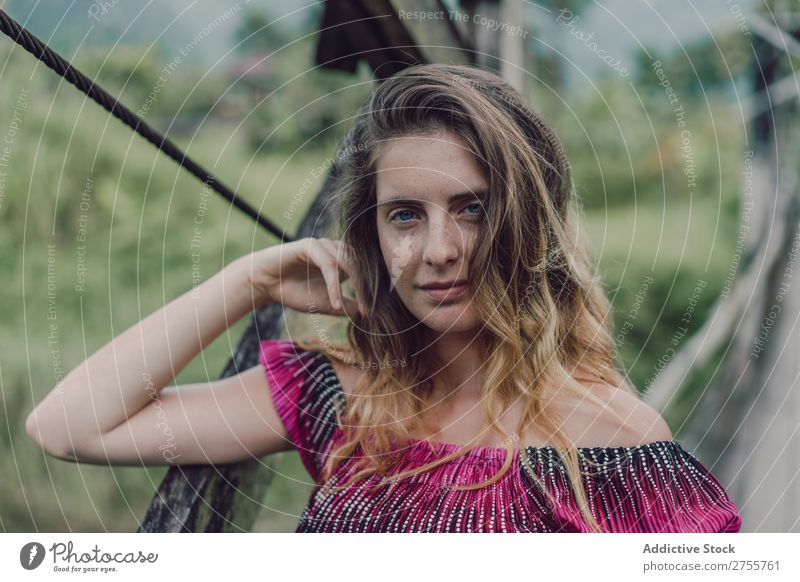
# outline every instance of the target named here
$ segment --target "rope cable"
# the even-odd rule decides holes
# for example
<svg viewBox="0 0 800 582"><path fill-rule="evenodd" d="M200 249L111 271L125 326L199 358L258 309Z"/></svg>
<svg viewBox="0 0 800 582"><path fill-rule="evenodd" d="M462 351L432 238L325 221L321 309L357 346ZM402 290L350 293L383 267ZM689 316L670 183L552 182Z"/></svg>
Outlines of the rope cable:
<svg viewBox="0 0 800 582"><path fill-rule="evenodd" d="M0 30L18 44L125 124L192 174L208 187L225 198L237 208L252 218L259 224L284 242L292 242L294 239L288 235L244 201L218 179L193 160L169 139L154 129L110 94L87 77L7 14L4 10L0 9Z"/></svg>

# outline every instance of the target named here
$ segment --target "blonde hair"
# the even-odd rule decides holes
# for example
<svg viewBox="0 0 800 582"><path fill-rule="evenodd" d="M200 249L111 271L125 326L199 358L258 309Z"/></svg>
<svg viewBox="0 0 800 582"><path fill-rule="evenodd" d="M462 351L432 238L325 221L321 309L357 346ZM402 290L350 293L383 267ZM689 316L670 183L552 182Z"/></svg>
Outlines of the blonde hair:
<svg viewBox="0 0 800 582"><path fill-rule="evenodd" d="M386 475L398 458L391 453L421 425L422 412L442 364L431 351L425 352L426 333L390 286L390 278L379 245L375 214L376 194L376 163L391 138L445 130L456 134L480 164L490 185L485 199L483 232L468 263L467 273L481 273L470 280L471 302L483 326L474 341L487 356L480 402L488 431L492 426L505 436L506 459L499 473L485 482L455 489L473 489L488 486L502 477L511 465L515 441L525 446L522 434L534 423L548 435L561 460L578 505L591 531L603 530L590 511L581 479L579 451L561 426L562 420L545 396L545 387L557 388L558 394L588 400L604 408L607 403L572 376L579 367L587 368L601 382L637 395L617 366L610 309L598 276L593 272L587 246L576 231L577 212L566 154L553 131L511 86L495 75L474 67L438 64L414 65L383 81L359 110L340 151L333 205L338 237L353 251L351 281L358 299L367 307L368 317L356 316L347 323L347 346L311 337L303 344L352 365L354 361L366 371L351 393L340 422L346 436L330 453L323 471L323 481L332 476L338 465L360 448L363 452L351 477L341 488L372 474ZM431 463L384 478L392 487L402 478L424 472L460 456L477 446L477 440ZM520 398L526 408L515 435L507 435L497 420L513 400ZM526 453L520 455L524 468L552 503L553 497L529 465ZM404 361L404 366L368 366L366 362ZM398 427L397 419L411 419ZM611 410L624 426L626 421Z"/></svg>

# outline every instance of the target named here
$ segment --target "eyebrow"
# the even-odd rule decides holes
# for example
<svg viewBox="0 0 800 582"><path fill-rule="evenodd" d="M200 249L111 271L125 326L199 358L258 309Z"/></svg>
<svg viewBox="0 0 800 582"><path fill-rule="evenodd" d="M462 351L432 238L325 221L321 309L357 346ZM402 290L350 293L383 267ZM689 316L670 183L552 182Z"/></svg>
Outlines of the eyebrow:
<svg viewBox="0 0 800 582"><path fill-rule="evenodd" d="M480 190L462 192L454 194L448 197L448 203L451 204L466 199L477 199L482 200L487 194L487 189L478 189ZM392 204L418 204L421 200L418 198L409 198L404 195L398 195L387 198L377 204L381 206Z"/></svg>

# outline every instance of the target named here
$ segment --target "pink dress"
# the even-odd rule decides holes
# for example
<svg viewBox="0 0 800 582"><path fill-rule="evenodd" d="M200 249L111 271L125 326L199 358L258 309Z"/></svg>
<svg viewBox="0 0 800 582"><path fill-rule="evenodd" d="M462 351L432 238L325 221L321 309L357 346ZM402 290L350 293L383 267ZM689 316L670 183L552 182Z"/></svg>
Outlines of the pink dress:
<svg viewBox="0 0 800 582"><path fill-rule="evenodd" d="M430 471L401 480L389 495L386 487L366 491L381 478L373 475L338 493L327 492L320 481L326 456L343 432L336 419L335 410L343 411L345 393L329 359L320 352L306 350L292 340L274 339L261 342L261 362L265 370L273 401L289 437L316 485L298 523L296 532L582 532L588 529L579 512L558 454L550 447L524 449L536 474L544 480L557 502L553 508L522 466L519 449L515 450L512 465L502 478L487 487L468 491L453 490L448 486L480 483L499 471L506 455L505 449L481 447ZM739 511L717 479L691 454L674 441L659 441L632 447L581 447L583 481L592 513L607 532L739 532L742 523ZM401 462L393 471L419 466L462 446L416 440L406 447ZM343 482L352 465L352 457L342 464L328 482L333 486ZM604 464L600 467L590 467L585 459Z"/></svg>

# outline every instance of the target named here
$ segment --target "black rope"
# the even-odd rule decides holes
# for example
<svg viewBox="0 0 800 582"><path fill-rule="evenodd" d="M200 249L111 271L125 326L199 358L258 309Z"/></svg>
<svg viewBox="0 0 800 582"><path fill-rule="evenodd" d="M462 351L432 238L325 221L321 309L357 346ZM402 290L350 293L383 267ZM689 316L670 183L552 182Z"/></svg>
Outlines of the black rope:
<svg viewBox="0 0 800 582"><path fill-rule="evenodd" d="M111 95L84 75L44 43L8 15L5 11L0 9L0 30L66 80L88 96L187 170L208 187L224 197L230 202L284 242L290 242L294 239L282 231L245 202L239 199L235 193L190 158L168 138L155 130Z"/></svg>

